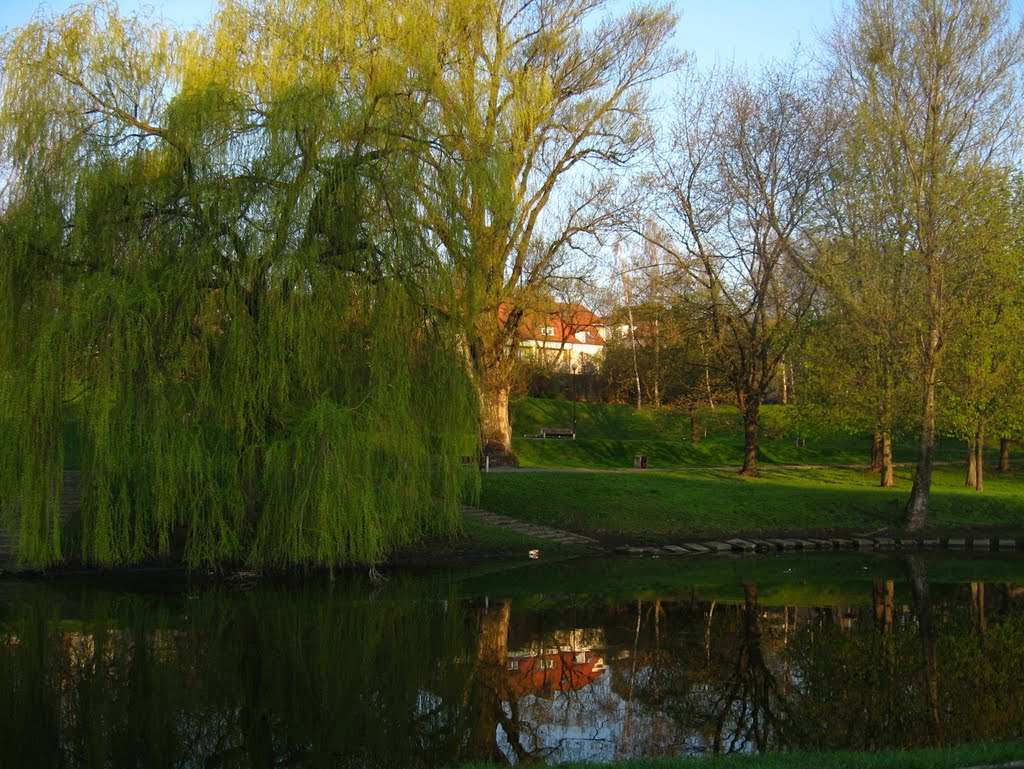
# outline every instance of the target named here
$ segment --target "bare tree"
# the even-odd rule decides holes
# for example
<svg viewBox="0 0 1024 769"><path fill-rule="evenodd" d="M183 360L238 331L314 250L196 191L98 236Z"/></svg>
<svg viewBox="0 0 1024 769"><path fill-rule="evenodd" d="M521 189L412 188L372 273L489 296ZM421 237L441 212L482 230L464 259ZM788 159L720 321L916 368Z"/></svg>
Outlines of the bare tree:
<svg viewBox="0 0 1024 769"><path fill-rule="evenodd" d="M662 194L661 217L673 236L673 243L660 243L678 267L701 286L697 298L706 324L709 352L735 394L745 426L743 475L757 475L760 409L782 363L799 332L815 292L807 268L817 259L821 191L827 183L829 147L836 122L826 102L791 68L764 71L757 81L733 72L694 77L680 99L669 150L661 159L654 183Z"/></svg>

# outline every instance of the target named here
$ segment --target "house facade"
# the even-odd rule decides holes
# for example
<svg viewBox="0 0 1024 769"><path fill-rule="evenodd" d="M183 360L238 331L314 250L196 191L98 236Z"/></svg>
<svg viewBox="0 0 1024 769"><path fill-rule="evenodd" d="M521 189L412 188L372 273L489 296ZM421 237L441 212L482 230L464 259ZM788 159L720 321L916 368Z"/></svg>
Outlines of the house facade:
<svg viewBox="0 0 1024 769"><path fill-rule="evenodd" d="M608 331L601 318L584 306L577 304L557 304L548 312L528 312L523 315L518 327L519 355L521 359L533 361L558 371L574 371L591 372L599 369L603 360Z"/></svg>

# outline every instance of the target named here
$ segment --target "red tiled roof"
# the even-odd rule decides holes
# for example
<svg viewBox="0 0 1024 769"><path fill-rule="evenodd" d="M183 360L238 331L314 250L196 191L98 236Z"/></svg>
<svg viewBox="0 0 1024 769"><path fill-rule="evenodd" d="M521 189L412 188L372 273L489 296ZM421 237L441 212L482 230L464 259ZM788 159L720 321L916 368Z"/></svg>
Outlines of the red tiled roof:
<svg viewBox="0 0 1024 769"><path fill-rule="evenodd" d="M558 344L584 344L604 346L606 342L597 329L603 323L600 317L581 305L558 304L551 312L525 311L519 323L518 334L521 341L530 340ZM506 304L499 307L499 317L502 323L506 322L510 314L510 309ZM585 335L582 340L578 336L581 332Z"/></svg>

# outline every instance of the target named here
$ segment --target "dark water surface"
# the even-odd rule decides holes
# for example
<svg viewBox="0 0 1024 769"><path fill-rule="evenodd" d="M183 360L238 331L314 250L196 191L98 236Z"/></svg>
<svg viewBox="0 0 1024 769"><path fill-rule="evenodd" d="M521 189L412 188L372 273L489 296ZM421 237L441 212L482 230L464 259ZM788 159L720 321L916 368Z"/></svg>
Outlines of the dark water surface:
<svg viewBox="0 0 1024 769"><path fill-rule="evenodd" d="M493 564L464 573L392 574L381 587L359 576L302 586L242 583L197 586L182 580L0 582L0 767L437 767L487 759L510 763L805 749L877 749L1017 738L1024 733L1024 559L806 555L797 557L654 559Z"/></svg>

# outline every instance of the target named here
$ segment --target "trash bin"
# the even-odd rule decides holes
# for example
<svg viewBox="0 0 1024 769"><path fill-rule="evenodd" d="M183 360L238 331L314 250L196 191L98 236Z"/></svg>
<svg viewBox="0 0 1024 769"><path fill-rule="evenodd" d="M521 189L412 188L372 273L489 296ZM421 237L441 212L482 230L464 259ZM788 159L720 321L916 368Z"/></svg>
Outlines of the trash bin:
<svg viewBox="0 0 1024 769"><path fill-rule="evenodd" d="M647 467L648 458L647 455L641 454L636 454L634 457L634 469L646 469Z"/></svg>

